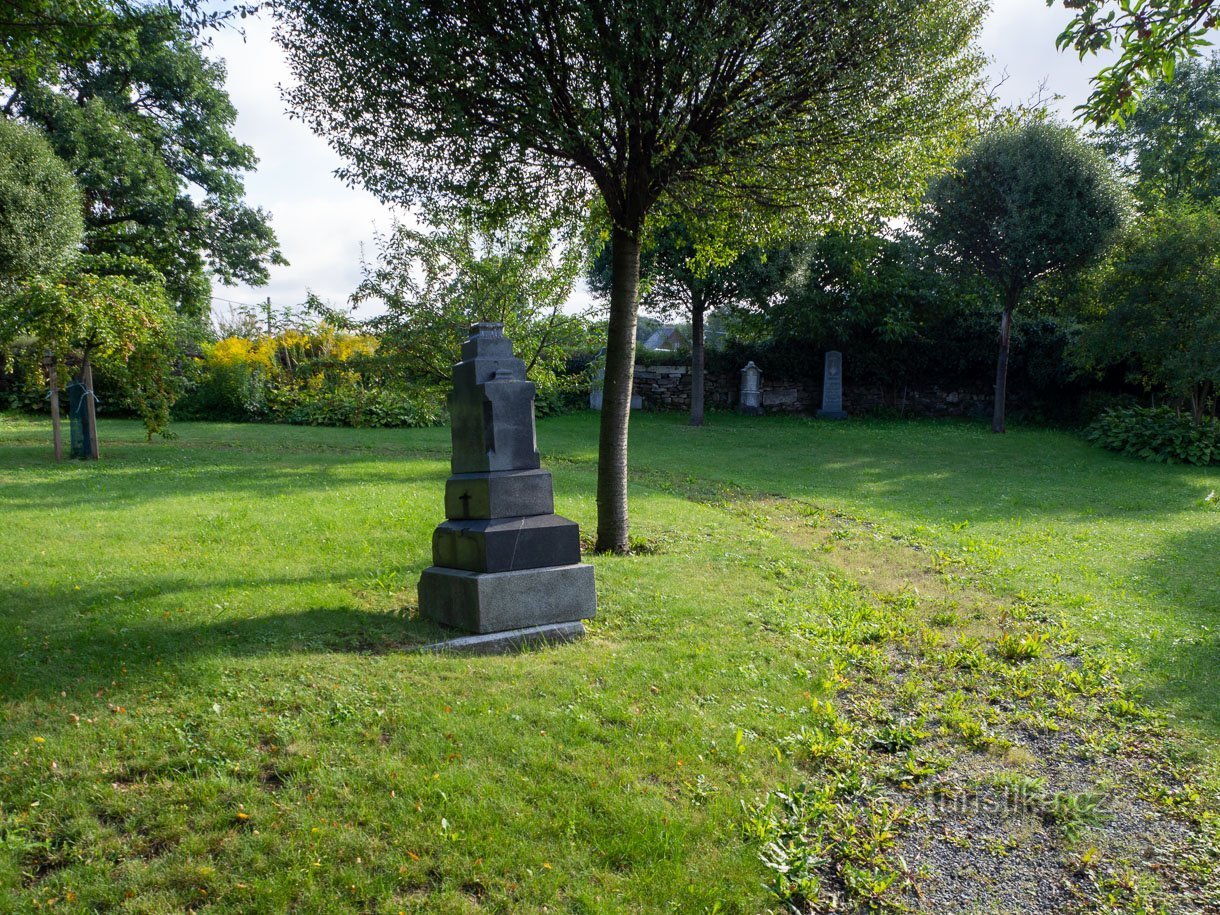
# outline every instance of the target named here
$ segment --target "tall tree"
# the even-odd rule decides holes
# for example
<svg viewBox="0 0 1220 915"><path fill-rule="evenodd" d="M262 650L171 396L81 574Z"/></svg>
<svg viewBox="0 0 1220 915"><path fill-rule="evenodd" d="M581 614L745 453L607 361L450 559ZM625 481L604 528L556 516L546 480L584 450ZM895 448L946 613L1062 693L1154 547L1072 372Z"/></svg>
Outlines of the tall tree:
<svg viewBox="0 0 1220 915"><path fill-rule="evenodd" d="M34 72L17 71L8 85L2 113L44 129L56 152L70 165L85 195L86 247L91 254L133 257L153 264L162 276L181 313L201 321L208 313L211 275L225 282L264 283L270 263L284 263L266 213L245 204L243 175L258 162L252 150L231 136L236 113L224 89L224 65L206 58L190 24L169 4L114 4L106 27L91 35L87 46Z"/></svg>
<svg viewBox="0 0 1220 915"><path fill-rule="evenodd" d="M1205 203L1220 199L1220 55L1212 55L1208 61L1188 60L1177 67L1170 78L1159 80L1151 86L1132 115L1121 124L1111 123L1100 132L1101 146L1119 162L1132 180L1136 196L1147 211L1168 202L1191 201Z"/></svg>
<svg viewBox="0 0 1220 915"><path fill-rule="evenodd" d="M992 431L1004 433L1007 374L1013 312L1031 286L1043 278L1081 268L1104 251L1122 227L1128 207L1125 190L1102 153L1085 145L1072 129L1046 123L1033 123L1019 127L999 129L979 139L951 171L931 183L920 219L921 230L928 242L948 259L976 271L990 283L1002 302Z"/></svg>
<svg viewBox="0 0 1220 915"><path fill-rule="evenodd" d="M613 266L598 473L598 550L628 550L627 447L642 232L658 206L697 198L723 221L735 223L743 243L783 216L808 221L902 208L931 169L948 155L975 95L978 60L971 47L983 7L975 0L799 0L770 5L731 0L508 0L492 4L452 0L283 0L278 32L298 84L287 93L290 103L349 163L342 173L386 199L531 211L582 209L599 197L611 223Z"/></svg>
<svg viewBox="0 0 1220 915"><path fill-rule="evenodd" d="M22 333L16 315L21 297L40 274L57 274L76 254L83 231L81 195L70 172L38 130L0 119L0 346L6 349L4 362L12 364L11 349ZM55 457L62 460L57 365L50 348L34 354L35 361L41 360L49 386Z"/></svg>
<svg viewBox="0 0 1220 915"><path fill-rule="evenodd" d="M1075 15L1056 41L1060 50L1072 46L1082 58L1100 51L1118 48L1121 54L1115 63L1102 69L1093 80L1094 90L1089 99L1076 111L1099 125L1114 119L1121 121L1135 111L1141 91L1154 80L1172 77L1176 64L1196 56L1208 44L1207 33L1220 26L1220 0L1046 0L1048 6L1061 2L1064 7L1074 10Z"/></svg>

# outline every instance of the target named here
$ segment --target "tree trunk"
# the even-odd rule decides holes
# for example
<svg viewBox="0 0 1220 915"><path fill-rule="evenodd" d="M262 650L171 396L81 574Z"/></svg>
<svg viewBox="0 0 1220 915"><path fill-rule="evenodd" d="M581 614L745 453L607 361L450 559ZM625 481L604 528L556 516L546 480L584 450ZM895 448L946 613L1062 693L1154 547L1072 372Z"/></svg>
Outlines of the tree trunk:
<svg viewBox="0 0 1220 915"><path fill-rule="evenodd" d="M1009 356L1012 316L1016 297L1010 294L1006 300L1001 320L1000 343L997 365L992 431L998 433L1005 433L1005 418L1007 375Z"/></svg>
<svg viewBox="0 0 1220 915"><path fill-rule="evenodd" d="M1207 389L1206 384L1197 384L1192 387L1191 392L1191 399L1192 421L1196 427L1202 424L1207 397Z"/></svg>
<svg viewBox="0 0 1220 915"><path fill-rule="evenodd" d="M92 367L87 349L83 358L81 370L81 380L85 387L83 407L85 411L85 418L86 424L85 433L88 451L87 460L99 460L99 455L96 410L96 399L94 392Z"/></svg>
<svg viewBox="0 0 1220 915"><path fill-rule="evenodd" d="M627 486L628 474L628 436L635 355L637 316L637 299L640 271L640 244L638 235L616 227L612 234L613 265L599 447L597 495L598 523L595 551L623 553L629 551Z"/></svg>
<svg viewBox="0 0 1220 915"><path fill-rule="evenodd" d="M704 425L705 379L705 317L706 305L701 295L697 294L692 298L692 341L691 345L692 365L691 410L690 424L696 427Z"/></svg>
<svg viewBox="0 0 1220 915"><path fill-rule="evenodd" d="M57 368L54 358L48 358L46 365L50 395L50 408L52 424L54 457L57 462L63 462L63 447L62 428L60 412L60 397Z"/></svg>

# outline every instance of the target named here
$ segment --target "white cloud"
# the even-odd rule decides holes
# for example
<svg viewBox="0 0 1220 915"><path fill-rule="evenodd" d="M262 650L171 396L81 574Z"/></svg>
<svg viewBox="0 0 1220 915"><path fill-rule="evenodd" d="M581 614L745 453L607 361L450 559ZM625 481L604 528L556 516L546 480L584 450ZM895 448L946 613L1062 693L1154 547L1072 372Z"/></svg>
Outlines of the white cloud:
<svg viewBox="0 0 1220 915"><path fill-rule="evenodd" d="M992 61L989 71L996 81L1006 72L1009 80L1000 91L1001 98L1010 104L1027 99L1038 91L1040 83L1045 80L1049 91L1064 97L1057 107L1065 119L1070 119L1076 106L1082 104L1091 92L1089 81L1094 74L1118 55L1111 53L1080 60L1074 50L1058 52L1055 40L1071 20L1073 14L1059 3L1048 7L1044 0L993 0L992 8L981 37L981 45Z"/></svg>
<svg viewBox="0 0 1220 915"><path fill-rule="evenodd" d="M261 288L215 286L215 297L252 304L269 296L277 306L300 304L310 290L334 304L342 305L360 280L361 245L369 246L376 227L387 231L396 217L405 218L402 212L384 205L368 192L348 187L333 174L342 164L338 156L303 124L288 117L278 86L290 79L282 53L272 40L270 23L265 20L246 20L246 36L228 30L217 35L211 55L225 59L228 71L226 85L238 112L236 138L254 148L260 160L258 170L247 177L247 202L268 210L289 266L272 267L270 284Z"/></svg>

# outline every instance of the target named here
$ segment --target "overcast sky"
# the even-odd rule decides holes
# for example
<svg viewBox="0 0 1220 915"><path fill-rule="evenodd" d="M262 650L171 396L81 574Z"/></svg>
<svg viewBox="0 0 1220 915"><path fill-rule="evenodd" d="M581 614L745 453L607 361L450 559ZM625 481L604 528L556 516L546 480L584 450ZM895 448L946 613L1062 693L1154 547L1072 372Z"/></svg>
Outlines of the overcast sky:
<svg viewBox="0 0 1220 915"><path fill-rule="evenodd" d="M277 87L289 79L282 55L272 40L269 21L246 21L245 37L230 31L216 36L211 55L224 59L228 68L227 88L239 113L235 135L254 148L261 162L257 171L247 177L248 202L271 211L273 224L290 266L272 268L270 285L259 288L214 286L215 307L223 312L229 307L224 300L252 304L270 297L277 306L301 304L310 290L336 305L342 305L359 280L362 245L370 248L374 230L388 230L395 213L362 190L349 188L333 176L340 159L303 125L288 118ZM999 94L1006 103L1027 99L1045 79L1049 90L1064 97L1057 105L1065 118L1089 95L1089 78L1103 63L1095 59L1078 60L1073 52L1058 53L1054 42L1071 16L1060 4L1048 8L1044 0L993 0L993 9L982 36L983 49L990 58L993 80L1009 75Z"/></svg>

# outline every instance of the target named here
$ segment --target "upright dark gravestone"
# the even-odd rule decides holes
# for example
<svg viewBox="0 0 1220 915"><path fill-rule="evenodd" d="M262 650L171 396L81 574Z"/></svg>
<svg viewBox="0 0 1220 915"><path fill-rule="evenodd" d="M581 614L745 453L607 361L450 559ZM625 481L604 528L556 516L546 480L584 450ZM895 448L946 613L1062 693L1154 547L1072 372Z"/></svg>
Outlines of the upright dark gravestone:
<svg viewBox="0 0 1220 915"><path fill-rule="evenodd" d="M437 622L477 634L479 638L458 640L465 650L498 650L531 641L564 641L584 634L583 620L595 616L596 602L593 567L581 563L578 524L554 514L551 473L541 469L534 424L534 384L526 380L524 363L515 357L501 324L476 324L462 347L462 361L455 366L449 403L452 426L452 475L446 484L446 520L433 534L433 565L423 572L419 585L420 613Z"/></svg>
<svg viewBox="0 0 1220 915"><path fill-rule="evenodd" d="M843 409L843 381L842 354L837 351L828 351L825 357L822 407L816 414L818 418L824 418L840 420L847 419L847 414Z"/></svg>

